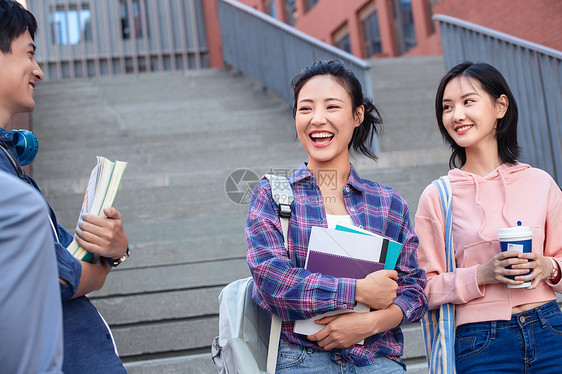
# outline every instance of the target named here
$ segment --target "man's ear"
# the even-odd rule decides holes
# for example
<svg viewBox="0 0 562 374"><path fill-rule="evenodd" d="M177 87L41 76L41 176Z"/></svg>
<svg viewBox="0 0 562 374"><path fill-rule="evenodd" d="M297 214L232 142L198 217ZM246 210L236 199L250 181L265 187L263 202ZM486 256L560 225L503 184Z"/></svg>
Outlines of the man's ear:
<svg viewBox="0 0 562 374"><path fill-rule="evenodd" d="M496 101L497 115L497 119L500 119L504 117L506 113L509 106L509 100L505 94L502 94Z"/></svg>

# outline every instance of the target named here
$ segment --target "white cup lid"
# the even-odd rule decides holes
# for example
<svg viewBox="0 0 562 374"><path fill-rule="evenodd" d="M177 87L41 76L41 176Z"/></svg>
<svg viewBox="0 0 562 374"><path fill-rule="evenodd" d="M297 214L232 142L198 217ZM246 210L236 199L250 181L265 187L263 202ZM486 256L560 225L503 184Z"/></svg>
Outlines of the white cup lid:
<svg viewBox="0 0 562 374"><path fill-rule="evenodd" d="M501 241L501 239L505 239L517 237L523 237L532 236L533 233L529 226L517 226L513 227L505 228L499 230L498 237Z"/></svg>

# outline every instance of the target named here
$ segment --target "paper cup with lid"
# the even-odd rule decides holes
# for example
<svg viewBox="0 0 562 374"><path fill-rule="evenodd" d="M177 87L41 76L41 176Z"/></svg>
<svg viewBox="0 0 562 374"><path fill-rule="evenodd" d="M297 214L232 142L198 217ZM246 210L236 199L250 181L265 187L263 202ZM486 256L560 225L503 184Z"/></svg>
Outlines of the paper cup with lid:
<svg viewBox="0 0 562 374"><path fill-rule="evenodd" d="M521 226L521 222L518 222L518 226L511 227L500 229L498 235L500 246L502 252L511 251L517 251L523 253L532 253L532 239L533 233L529 226ZM506 286L509 288L522 288L530 286L532 282L528 281L517 285L509 284ZM509 276L510 279L514 279L514 276ZM531 271L527 273L522 275L528 275ZM511 269L510 265L507 269Z"/></svg>

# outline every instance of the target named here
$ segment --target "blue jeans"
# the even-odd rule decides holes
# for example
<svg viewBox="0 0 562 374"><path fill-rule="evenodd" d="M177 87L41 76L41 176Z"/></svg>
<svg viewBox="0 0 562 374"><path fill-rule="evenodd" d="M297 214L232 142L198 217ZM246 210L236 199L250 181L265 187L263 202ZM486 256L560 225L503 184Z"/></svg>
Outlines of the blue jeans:
<svg viewBox="0 0 562 374"><path fill-rule="evenodd" d="M400 364L385 357L377 357L376 362L370 366L362 367L355 366L351 363L341 366L330 358L331 353L304 347L300 345L290 345L281 338L279 349L276 373L287 374L291 373L300 374L356 374L377 373L402 374L406 372Z"/></svg>
<svg viewBox="0 0 562 374"><path fill-rule="evenodd" d="M557 374L562 373L562 314L556 302L552 301L533 309L513 315L510 321L492 321L466 324L457 327L455 343L456 361L457 374L468 373L524 373Z"/></svg>

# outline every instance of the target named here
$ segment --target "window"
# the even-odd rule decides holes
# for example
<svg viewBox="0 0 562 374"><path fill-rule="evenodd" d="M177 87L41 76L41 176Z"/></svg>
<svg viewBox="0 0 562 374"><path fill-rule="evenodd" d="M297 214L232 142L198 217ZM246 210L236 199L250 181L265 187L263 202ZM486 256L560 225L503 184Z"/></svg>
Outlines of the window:
<svg viewBox="0 0 562 374"><path fill-rule="evenodd" d="M400 53L401 55L417 45L412 11L411 0L394 0L394 4L395 28L396 26L398 45Z"/></svg>
<svg viewBox="0 0 562 374"><path fill-rule="evenodd" d="M306 0L306 11L307 11L314 7L318 2L318 0Z"/></svg>
<svg viewBox="0 0 562 374"><path fill-rule="evenodd" d="M275 2L274 0L264 0L264 7L266 11L266 13L272 17L277 19L277 13L276 9Z"/></svg>
<svg viewBox="0 0 562 374"><path fill-rule="evenodd" d="M126 40L132 37L136 39L140 39L144 36L149 36L144 34L141 15L141 7L140 0L120 0L120 16L121 24L122 38ZM130 21L133 21L131 26Z"/></svg>
<svg viewBox="0 0 562 374"><path fill-rule="evenodd" d="M431 33L436 33L435 24L431 18L433 14L433 9L434 5L442 1L440 0L428 0L429 17L430 17Z"/></svg>
<svg viewBox="0 0 562 374"><path fill-rule="evenodd" d="M378 12L374 11L362 21L362 25L364 42L364 47L365 57L369 58L370 57L376 54L382 53L382 46L377 13Z"/></svg>
<svg viewBox="0 0 562 374"><path fill-rule="evenodd" d="M290 25L294 26L296 22L296 15L295 0L285 0L285 7L286 23L290 24Z"/></svg>
<svg viewBox="0 0 562 374"><path fill-rule="evenodd" d="M91 24L91 13L88 4L83 4L79 10L76 5L71 5L66 9L63 7L58 7L49 13L49 22L51 27L53 40L55 44L62 45L74 45L78 44L82 41L92 41Z"/></svg>
<svg viewBox="0 0 562 374"><path fill-rule="evenodd" d="M351 50L350 37L348 33L347 35L343 36L336 44L337 47L349 53L351 53Z"/></svg>
<svg viewBox="0 0 562 374"><path fill-rule="evenodd" d="M345 26L339 28L333 35L334 45L339 48L349 53L351 53L351 46L349 32L347 25L343 25Z"/></svg>

